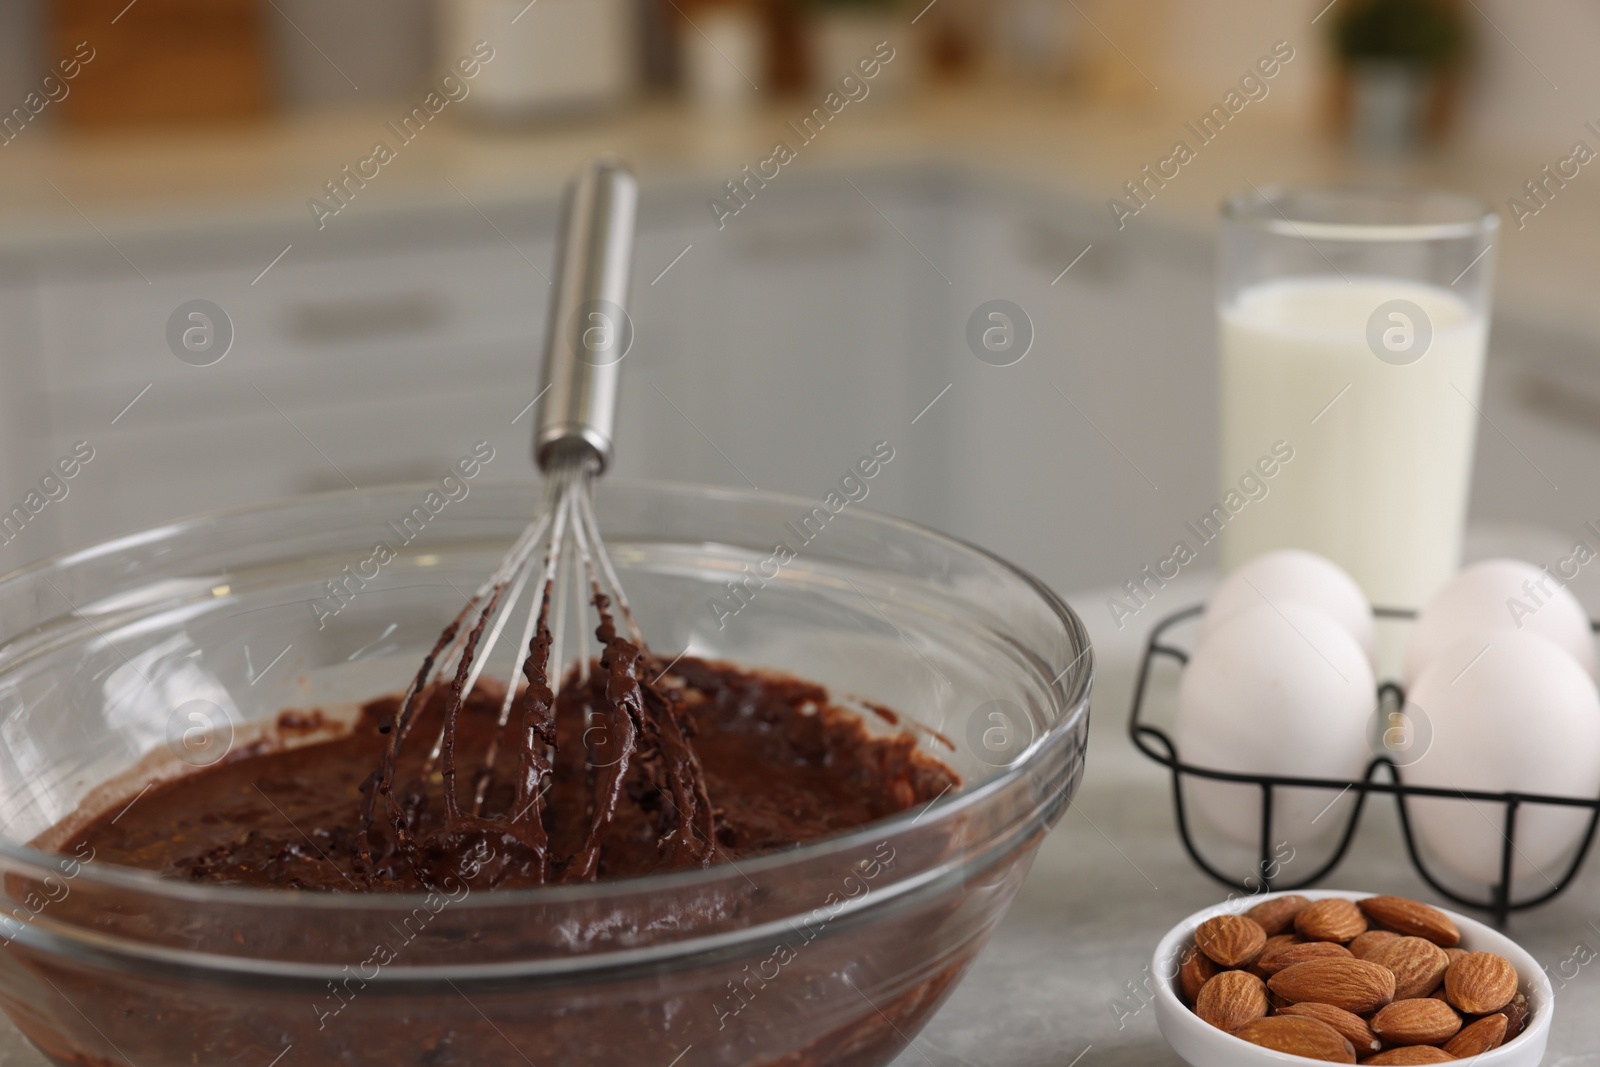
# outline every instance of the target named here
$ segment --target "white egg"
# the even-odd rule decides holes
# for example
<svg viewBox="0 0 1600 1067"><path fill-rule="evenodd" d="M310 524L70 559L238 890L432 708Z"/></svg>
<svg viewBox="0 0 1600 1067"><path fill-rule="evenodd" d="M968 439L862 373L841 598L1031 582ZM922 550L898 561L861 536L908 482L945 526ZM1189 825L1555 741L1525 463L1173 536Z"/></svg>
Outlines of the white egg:
<svg viewBox="0 0 1600 1067"><path fill-rule="evenodd" d="M1193 653L1181 681L1174 739L1184 763L1230 772L1348 780L1360 778L1371 757L1366 738L1376 707L1374 676L1366 654L1349 631L1325 614L1299 603L1250 607L1221 623ZM1232 840L1252 846L1260 844L1262 791L1257 786L1189 778L1186 793L1201 819ZM1276 789L1271 845L1309 843L1339 828L1349 795L1340 800L1338 790Z"/></svg>
<svg viewBox="0 0 1600 1067"><path fill-rule="evenodd" d="M1600 793L1600 699L1593 681L1562 649L1539 635L1509 629L1490 634L1487 643L1476 637L1441 652L1408 693L1408 712L1420 737L1432 734L1423 755L1401 771L1408 784L1483 792L1518 792L1593 798ZM1494 802L1415 797L1408 802L1413 825L1426 854L1458 874L1486 886L1499 880L1506 806ZM1546 888L1545 876L1557 878L1559 862L1586 830L1589 811L1526 804L1518 809L1513 877Z"/></svg>
<svg viewBox="0 0 1600 1067"><path fill-rule="evenodd" d="M1220 624L1248 609L1266 603L1298 603L1321 610L1351 633L1372 663L1376 652L1376 627L1372 607L1360 587L1344 570L1323 556L1297 549L1283 549L1257 556L1231 573L1209 600L1200 627L1198 641L1203 642Z"/></svg>
<svg viewBox="0 0 1600 1067"><path fill-rule="evenodd" d="M1477 639L1477 652L1489 642L1489 633L1509 630L1541 634L1569 653L1592 678L1596 676L1595 644L1588 617L1574 595L1543 570L1528 563L1509 559L1496 559L1479 562L1460 571L1430 601L1420 614L1409 639L1403 678L1409 688L1447 648Z"/></svg>

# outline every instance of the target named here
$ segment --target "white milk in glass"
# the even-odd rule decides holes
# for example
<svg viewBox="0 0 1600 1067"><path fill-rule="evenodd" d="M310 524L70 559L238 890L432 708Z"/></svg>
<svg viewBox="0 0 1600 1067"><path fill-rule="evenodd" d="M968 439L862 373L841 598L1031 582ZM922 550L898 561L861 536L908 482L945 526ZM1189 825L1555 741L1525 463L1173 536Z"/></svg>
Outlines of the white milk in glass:
<svg viewBox="0 0 1600 1067"><path fill-rule="evenodd" d="M1450 289L1408 280L1330 274L1266 282L1243 289L1220 314L1222 473L1229 488L1281 439L1294 448L1293 458L1273 480L1270 497L1242 512L1226 527L1221 547L1223 566L1230 569L1264 551L1289 545L1321 553L1347 569L1377 605L1419 608L1459 565L1487 337L1487 318ZM1432 326L1432 340L1421 359L1402 366L1380 359L1369 344L1369 322L1378 308L1400 299L1422 308ZM1403 347L1416 323L1379 315L1392 345Z"/></svg>

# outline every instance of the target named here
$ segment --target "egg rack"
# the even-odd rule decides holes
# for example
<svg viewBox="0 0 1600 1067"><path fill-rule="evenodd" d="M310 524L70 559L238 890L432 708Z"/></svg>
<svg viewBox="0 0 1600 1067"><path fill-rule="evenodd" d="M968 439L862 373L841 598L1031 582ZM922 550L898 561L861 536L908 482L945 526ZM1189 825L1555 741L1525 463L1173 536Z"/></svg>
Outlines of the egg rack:
<svg viewBox="0 0 1600 1067"><path fill-rule="evenodd" d="M1368 799L1374 794L1395 796L1400 826L1411 863L1423 880L1440 896L1460 906L1490 913L1496 925L1504 928L1511 913L1541 906L1563 893L1575 879L1593 845L1600 819L1600 799L1513 792L1491 792L1408 785L1403 780L1401 766L1387 756L1375 756L1359 781L1234 773L1183 763L1173 740L1161 729L1144 721L1150 678L1159 661L1172 660L1181 668L1189 661L1189 652L1168 641L1169 630L1202 614L1205 605L1196 605L1163 618L1153 629L1142 658L1134 692L1129 723L1129 738L1143 754L1171 771L1178 835L1188 855L1203 872L1222 885L1248 894L1302 889L1315 885L1333 872L1349 853ZM1417 843L1406 804L1413 797L1453 799L1466 804L1489 803L1504 806L1499 882L1490 888L1488 899L1474 898L1450 887L1427 867ZM1242 881L1222 871L1203 856L1191 834L1183 787L1186 777L1257 786L1262 793L1260 850L1256 873ZM1308 875L1290 883L1282 880L1272 832L1274 792L1281 788L1311 788L1339 794L1354 793L1355 800L1332 856ZM1586 830L1564 871L1538 892L1522 899L1513 899L1513 871L1519 810L1536 805L1585 809L1591 812ZM1405 692L1396 684L1388 681L1379 686L1380 707L1403 708ZM1374 612L1380 619L1414 619L1415 610L1378 608ZM1600 623L1590 624L1600 633Z"/></svg>

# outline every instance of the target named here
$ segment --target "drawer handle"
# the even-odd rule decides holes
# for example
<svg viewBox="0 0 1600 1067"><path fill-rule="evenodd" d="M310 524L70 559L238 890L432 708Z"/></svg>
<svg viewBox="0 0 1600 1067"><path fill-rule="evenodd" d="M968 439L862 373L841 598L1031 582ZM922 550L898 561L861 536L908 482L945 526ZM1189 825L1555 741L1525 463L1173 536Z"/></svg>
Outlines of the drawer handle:
<svg viewBox="0 0 1600 1067"><path fill-rule="evenodd" d="M295 341L322 344L344 343L434 331L449 318L445 302L434 294L425 292L408 293L301 303L288 312L288 333Z"/></svg>

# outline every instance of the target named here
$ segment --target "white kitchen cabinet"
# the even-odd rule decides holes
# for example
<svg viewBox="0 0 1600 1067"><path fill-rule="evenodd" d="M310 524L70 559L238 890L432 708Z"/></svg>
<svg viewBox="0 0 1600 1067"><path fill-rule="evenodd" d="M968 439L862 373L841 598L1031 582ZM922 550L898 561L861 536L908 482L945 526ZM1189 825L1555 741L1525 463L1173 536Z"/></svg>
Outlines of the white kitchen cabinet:
<svg viewBox="0 0 1600 1067"><path fill-rule="evenodd" d="M205 242L119 242L145 276L117 257L47 256L37 265L31 303L37 327L32 353L8 354L8 374L36 368L32 405L44 413L43 448L6 466L29 471L84 438L97 449L81 492L52 510L59 542L13 546L28 557L204 510L312 490L438 477L480 437L504 447L495 474L528 476L526 417L517 428L510 422L537 389L538 343L548 288L529 260L547 270L552 246L547 207L524 221L509 216L502 227L519 242L515 250L473 215L449 213L396 250L391 230L380 241L356 239L325 248L296 249L253 284L272 254L268 236L250 230ZM198 368L180 361L167 346L167 319L178 306L197 297L215 302L233 323L233 347L219 363Z"/></svg>
<svg viewBox="0 0 1600 1067"><path fill-rule="evenodd" d="M1510 318L1495 322L1480 421L1470 509L1477 534L1468 543L1481 554L1513 554L1547 566L1569 556L1578 540L1600 553L1600 537L1586 527L1600 524L1600 371L1596 368L1593 343ZM1591 562L1581 568L1571 587L1594 616L1600 617L1600 563Z"/></svg>
<svg viewBox="0 0 1600 1067"><path fill-rule="evenodd" d="M3 385L0 389L0 511L6 512L23 501L27 492L36 486L36 480L52 470L55 457L48 450L49 421L41 402L41 365L36 356L39 348L39 320L36 291L24 270L0 268L0 366L4 367ZM60 509L43 508L21 531L0 527L0 565L37 556L59 541L56 520Z"/></svg>
<svg viewBox="0 0 1600 1067"><path fill-rule="evenodd" d="M1118 584L1167 552L1186 519L1203 511L1214 491L1214 349L1208 248L1203 241L1150 228L1107 239L1100 209L1030 195L1024 190L978 187L960 220L962 257L955 265L943 345L953 389L921 422L952 435L947 468L955 491L940 524L1023 565L1059 589ZM992 367L977 360L965 340L967 318L982 302L1006 299L1020 306L1034 323L1034 348L1014 367ZM1091 243L1094 247L1063 276L1059 274Z"/></svg>
<svg viewBox="0 0 1600 1067"><path fill-rule="evenodd" d="M134 266L104 245L76 244L13 265L0 308L7 330L7 399L20 413L8 422L5 476L20 484L83 439L97 452L74 492L4 553L11 564L190 513L306 491L438 477L480 437L497 445L491 478L531 478L529 404L537 390L557 211L555 202L479 203L499 231L459 205L424 217L352 217L329 242L301 242L261 278L281 236L254 227L191 237L118 239ZM914 346L909 248L842 176L795 180L725 232L716 232L697 186L646 192L635 272L635 342L624 381L617 475L743 485L740 469L759 486L819 499L857 458L908 420L907 359ZM234 328L233 348L219 363L195 368L174 357L166 338L167 319L179 305L198 297L223 307ZM944 213L910 182L890 175L871 194L907 225L912 209L936 221ZM885 476L874 485L874 505L917 512L910 482ZM653 285L661 270L691 244L689 253Z"/></svg>
<svg viewBox="0 0 1600 1067"><path fill-rule="evenodd" d="M879 439L902 445L912 397L908 385L918 326L910 310L915 287L915 253L874 209L873 203L911 227L925 195L914 180L898 175L854 178L871 203L841 175L820 174L776 184L719 232L702 204L667 231L646 234L636 277L638 340L626 372L618 471L632 475L772 489L819 500L846 470ZM902 511L912 507L913 491L894 464L872 487L874 504ZM654 286L653 274L691 243L693 249Z"/></svg>
<svg viewBox="0 0 1600 1067"><path fill-rule="evenodd" d="M993 549L1061 589L1117 586L1168 553L1187 523L1217 502L1215 362L1210 239L1147 220L1115 232L1100 205L1066 201L955 168L787 172L720 232L705 207L709 179L684 178L645 189L635 270L635 340L623 381L616 476L759 487L817 500L879 439L893 443L897 457L872 485L868 505L930 524ZM427 210L350 216L324 240L302 241L262 278L256 276L290 238L263 225L117 238L143 275L97 237L0 259L0 483L13 503L80 439L96 447L96 460L0 554L6 566L194 512L312 490L438 477L480 437L497 446L489 477L530 479L528 403L537 391L557 209L554 200L479 200L486 219L457 200ZM1497 327L1473 503L1474 518L1544 530L1566 541L1600 513L1600 390L1583 343L1529 331L1506 319ZM166 319L180 303L199 297L223 306L236 329L232 352L213 367L186 366L167 348ZM978 361L965 339L968 316L993 298L1020 304L1034 323L1033 349L1018 365L997 368Z"/></svg>

